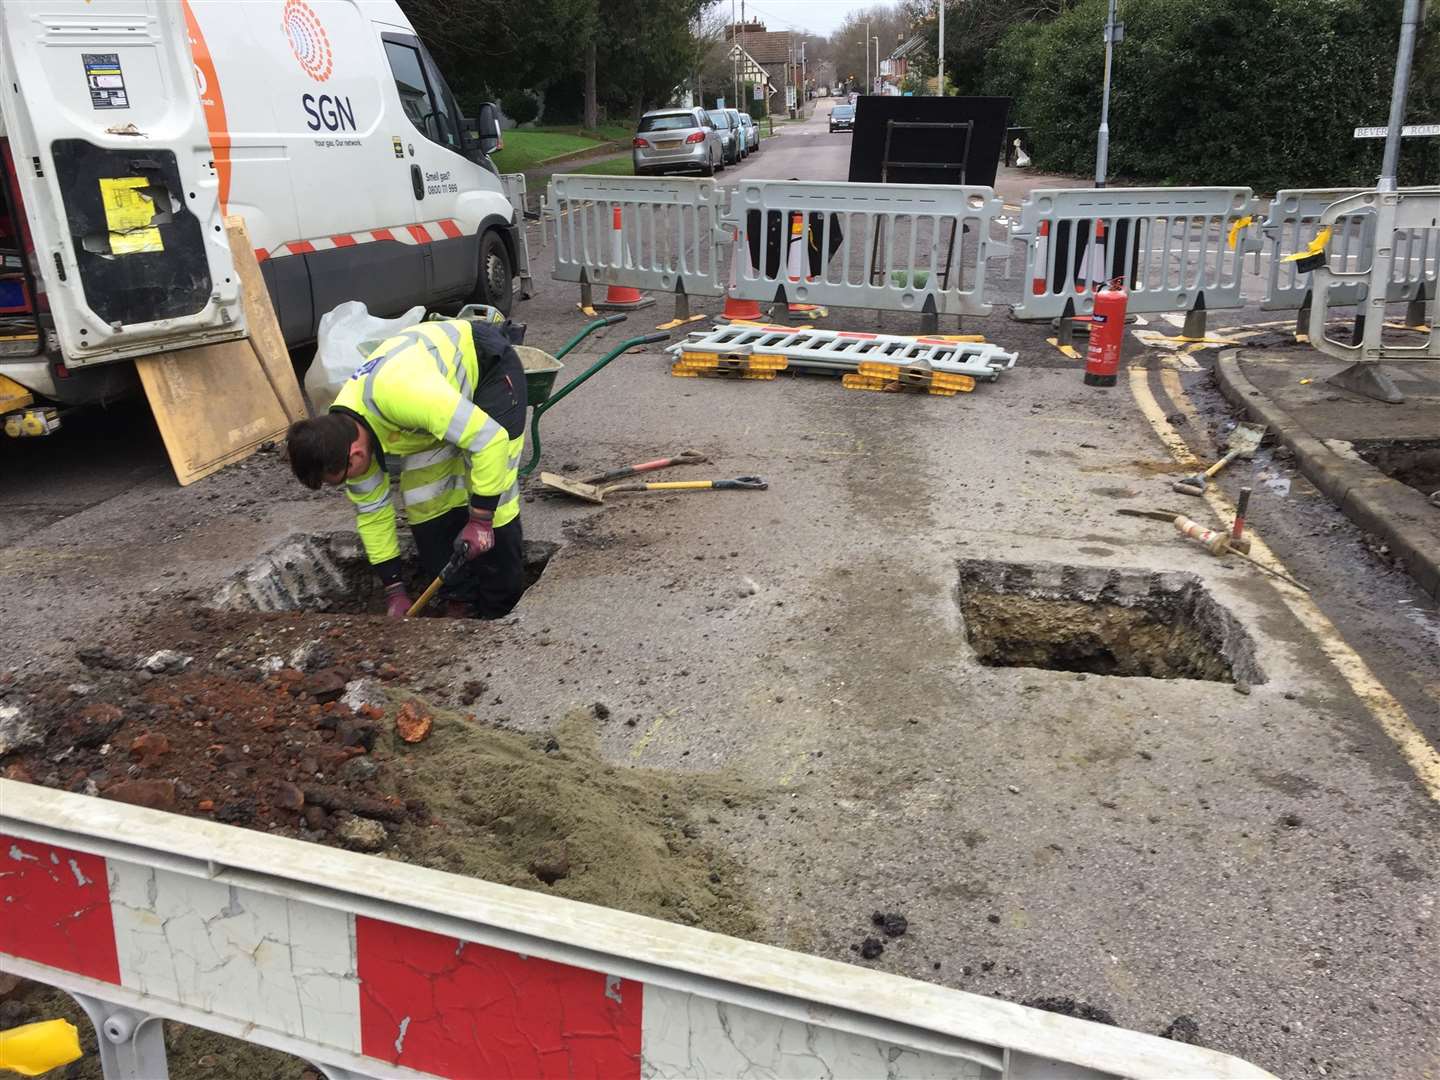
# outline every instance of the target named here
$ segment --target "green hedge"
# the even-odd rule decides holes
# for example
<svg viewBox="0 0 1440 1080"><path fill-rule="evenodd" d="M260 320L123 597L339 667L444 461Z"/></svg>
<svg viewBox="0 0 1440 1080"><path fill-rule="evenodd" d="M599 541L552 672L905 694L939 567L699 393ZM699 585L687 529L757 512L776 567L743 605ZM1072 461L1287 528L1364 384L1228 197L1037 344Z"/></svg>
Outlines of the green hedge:
<svg viewBox="0 0 1440 1080"><path fill-rule="evenodd" d="M1356 125L1385 125L1402 7L1398 0L1120 0L1126 38L1115 50L1110 120L1110 173L1113 179L1185 184L1244 184L1259 189L1372 184L1380 169L1384 140L1355 140ZM1106 0L1081 0L1053 22L1013 26L986 59L985 90L1015 98L1012 122L1030 127L1035 166L1047 171L1092 175L1100 102ZM1407 113L1408 122L1440 121L1440 5L1433 5L1421 35ZM1402 144L1401 183L1440 183L1440 139L1413 139Z"/></svg>

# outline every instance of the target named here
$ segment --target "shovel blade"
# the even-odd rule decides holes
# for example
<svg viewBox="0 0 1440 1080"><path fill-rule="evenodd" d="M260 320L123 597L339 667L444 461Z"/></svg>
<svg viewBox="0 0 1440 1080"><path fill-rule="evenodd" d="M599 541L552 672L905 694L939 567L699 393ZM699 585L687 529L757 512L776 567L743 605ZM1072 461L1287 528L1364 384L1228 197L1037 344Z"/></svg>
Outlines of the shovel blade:
<svg viewBox="0 0 1440 1080"><path fill-rule="evenodd" d="M544 486L593 503L604 503L604 490L595 485L569 479L554 473L542 472L540 476L541 481Z"/></svg>
<svg viewBox="0 0 1440 1080"><path fill-rule="evenodd" d="M1241 421L1230 434L1228 445L1230 451L1239 451L1238 457L1249 459L1259 447L1266 433L1266 426Z"/></svg>

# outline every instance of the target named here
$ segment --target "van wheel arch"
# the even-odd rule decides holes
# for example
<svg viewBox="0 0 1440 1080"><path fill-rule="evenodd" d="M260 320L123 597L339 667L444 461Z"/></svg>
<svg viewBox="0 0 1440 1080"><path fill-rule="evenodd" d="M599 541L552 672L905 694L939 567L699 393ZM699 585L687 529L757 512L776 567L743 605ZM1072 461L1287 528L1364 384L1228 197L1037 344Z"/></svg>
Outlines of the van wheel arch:
<svg viewBox="0 0 1440 1080"><path fill-rule="evenodd" d="M516 240L510 224L498 218L490 218L481 223L476 246L476 278L474 296L476 301L496 307L509 316L516 296L515 277L517 263ZM503 259L503 274L496 274L495 259ZM505 285L501 289L499 277L504 277Z"/></svg>

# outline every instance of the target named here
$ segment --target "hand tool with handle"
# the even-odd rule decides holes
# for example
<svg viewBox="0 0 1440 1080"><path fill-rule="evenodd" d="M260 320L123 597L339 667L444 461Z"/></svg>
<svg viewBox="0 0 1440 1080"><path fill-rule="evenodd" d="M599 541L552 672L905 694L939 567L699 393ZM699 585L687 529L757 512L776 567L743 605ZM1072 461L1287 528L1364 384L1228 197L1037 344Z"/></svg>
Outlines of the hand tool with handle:
<svg viewBox="0 0 1440 1080"><path fill-rule="evenodd" d="M1250 458L1258 448L1266 432L1265 426L1248 423L1239 423L1230 435L1228 451L1222 458L1204 472L1172 482L1172 491L1200 498L1204 495L1209 479L1237 458Z"/></svg>
<svg viewBox="0 0 1440 1080"><path fill-rule="evenodd" d="M414 603L406 613L408 619L416 616L423 611L442 586L453 577L465 561L465 550L461 549L455 552L442 570Z"/></svg>
<svg viewBox="0 0 1440 1080"><path fill-rule="evenodd" d="M759 477L747 476L726 480L708 480L661 482L637 482L617 484L606 487L570 480L557 474L541 473L541 480L546 486L595 503L603 503L607 495L619 492L703 490L765 490L769 485Z"/></svg>
<svg viewBox="0 0 1440 1080"><path fill-rule="evenodd" d="M706 463L709 459L705 455L693 450L686 449L674 456L614 469L600 474L586 477L583 483L596 485L651 471L655 471L679 465Z"/></svg>
<svg viewBox="0 0 1440 1080"><path fill-rule="evenodd" d="M1163 509L1147 510L1120 508L1115 512L1121 515L1170 522L1183 534L1210 548L1217 534L1198 525L1178 512ZM1250 563L1262 571L1303 591L1310 592L1310 588L1289 575L1268 566L1248 554L1249 538L1242 538L1246 546L1242 549L1235 547L1232 533L1225 548L1219 552L1211 550L1213 555L1233 554ZM1185 529L1186 525L1210 534L1208 540Z"/></svg>
<svg viewBox="0 0 1440 1080"><path fill-rule="evenodd" d="M1230 547L1232 551L1248 554L1250 549L1250 541L1244 534L1245 523L1250 498L1252 494L1252 488L1248 486L1242 486L1239 491L1239 495L1236 506L1236 512L1230 534Z"/></svg>

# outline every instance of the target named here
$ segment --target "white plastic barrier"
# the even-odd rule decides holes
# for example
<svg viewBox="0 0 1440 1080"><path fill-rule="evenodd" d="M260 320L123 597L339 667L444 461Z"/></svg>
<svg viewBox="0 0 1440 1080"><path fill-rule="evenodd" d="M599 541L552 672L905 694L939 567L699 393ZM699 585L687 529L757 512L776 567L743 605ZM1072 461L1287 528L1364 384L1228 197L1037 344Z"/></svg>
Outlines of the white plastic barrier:
<svg viewBox="0 0 1440 1080"><path fill-rule="evenodd" d="M1094 290L1106 280L1124 279L1132 312L1191 312L1243 306L1245 228L1238 223L1256 212L1253 191L1239 187L1037 189L1030 192L1021 208L1021 226L1012 234L1026 243L1026 263L1021 300L1012 310L1017 319L1048 319L1092 311Z"/></svg>
<svg viewBox="0 0 1440 1080"><path fill-rule="evenodd" d="M1321 216L1331 204L1363 193L1367 189L1299 189L1278 191L1262 224L1266 287L1262 310L1300 309L1300 331L1308 330L1312 280L1289 256L1305 252L1321 230ZM1404 230L1395 235L1387 295L1389 301L1412 304L1407 319L1413 323L1422 321L1425 301L1436 295L1440 258L1432 229ZM1326 248L1329 269L1348 276L1345 282L1333 284L1329 302L1332 307L1357 304L1363 293L1357 279L1369 274L1374 251L1376 218L1373 207L1362 206L1357 213L1333 221Z"/></svg>
<svg viewBox="0 0 1440 1080"><path fill-rule="evenodd" d="M1440 328L1436 327L1439 303L1435 296L1434 260L1440 249L1440 187L1407 189L1396 192L1364 191L1333 203L1320 214L1319 227L1332 227L1361 216L1373 217L1373 255L1364 265L1350 266L1338 255L1313 271L1313 298L1309 330L1311 343L1329 355L1352 361L1440 360ZM1386 324L1386 304L1412 297L1395 295L1396 288L1411 282L1429 289L1422 301L1428 308L1425 332L1392 334ZM1358 340L1341 341L1327 335L1334 308L1357 305L1362 324Z"/></svg>
<svg viewBox="0 0 1440 1080"><path fill-rule="evenodd" d="M957 315L987 315L992 309L985 299L985 270L992 223L1003 205L989 187L793 181L740 180L733 193L723 224L748 245L735 274L735 295L740 299Z"/></svg>
<svg viewBox="0 0 1440 1080"><path fill-rule="evenodd" d="M533 288L533 278L531 273L526 222L527 206L527 187L525 175L521 173L500 174L503 191L516 214L517 258L516 272L521 281L521 299L529 299Z"/></svg>
<svg viewBox="0 0 1440 1080"><path fill-rule="evenodd" d="M864 1077L1035 1080L1054 1077L1263 1078L1270 1074L1225 1054L630 914L281 837L0 779L0 969L58 987L77 997L97 1024L106 1080L160 1080L166 1075L161 1016L308 1058L330 1077L528 1076L675 1077Z"/></svg>
<svg viewBox="0 0 1440 1080"><path fill-rule="evenodd" d="M722 194L712 179L613 177L565 174L552 176L545 208L556 231L554 279L590 285L617 285L689 295L722 296L716 229Z"/></svg>

